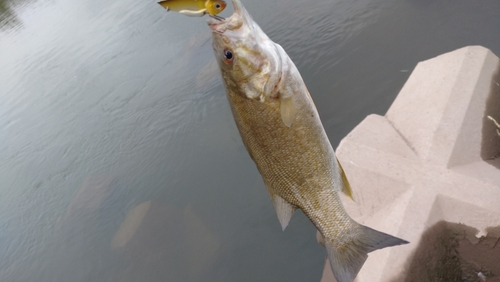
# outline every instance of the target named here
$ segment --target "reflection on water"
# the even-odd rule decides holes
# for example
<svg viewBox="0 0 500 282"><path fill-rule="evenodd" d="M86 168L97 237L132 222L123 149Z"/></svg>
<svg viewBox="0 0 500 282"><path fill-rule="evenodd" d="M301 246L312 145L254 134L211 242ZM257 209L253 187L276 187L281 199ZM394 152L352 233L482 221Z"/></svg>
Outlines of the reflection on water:
<svg viewBox="0 0 500 282"><path fill-rule="evenodd" d="M10 2L1 0L2 26L13 25L17 27L0 29L0 275L2 281L318 281L323 267L324 249L315 242L315 229L302 213L295 214L286 232L282 231L265 188L241 141L231 116L212 51L209 30L204 19L190 18L174 13L167 13L153 1L64 1ZM270 37L285 48L300 70L316 103L333 146L368 113L384 113L407 78L417 62L466 45L481 44L500 55L500 39L498 35L500 1L484 0L479 7L476 2L461 0L416 1L385 0L325 1L311 0L305 9L301 1L245 1L249 11ZM230 15L230 8L221 15Z"/></svg>
<svg viewBox="0 0 500 282"><path fill-rule="evenodd" d="M12 27L20 23L16 16L14 11L13 10L10 6L10 4L4 0L0 0L0 28Z"/></svg>
<svg viewBox="0 0 500 282"><path fill-rule="evenodd" d="M31 4L35 3L36 0L0 0L0 30L6 30L14 28L18 26L22 26L22 21L19 19L17 14L20 9Z"/></svg>
<svg viewBox="0 0 500 282"><path fill-rule="evenodd" d="M211 270L218 254L221 244L218 239L202 221L191 206L186 206L182 210L173 206L169 206L158 202L148 201L140 204L129 212L111 242L112 249L127 258L131 265L122 281L174 281L178 280L189 281L199 281L206 276L206 272Z"/></svg>

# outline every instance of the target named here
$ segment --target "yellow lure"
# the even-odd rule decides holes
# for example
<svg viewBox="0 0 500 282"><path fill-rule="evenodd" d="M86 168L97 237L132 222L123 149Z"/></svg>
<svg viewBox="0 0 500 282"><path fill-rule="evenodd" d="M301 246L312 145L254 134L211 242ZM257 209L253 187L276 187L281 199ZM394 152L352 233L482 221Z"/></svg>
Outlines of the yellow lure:
<svg viewBox="0 0 500 282"><path fill-rule="evenodd" d="M168 11L174 11L188 16L199 17L209 14L210 16L214 16L218 14L224 10L226 6L226 2L222 0L165 0L157 2Z"/></svg>

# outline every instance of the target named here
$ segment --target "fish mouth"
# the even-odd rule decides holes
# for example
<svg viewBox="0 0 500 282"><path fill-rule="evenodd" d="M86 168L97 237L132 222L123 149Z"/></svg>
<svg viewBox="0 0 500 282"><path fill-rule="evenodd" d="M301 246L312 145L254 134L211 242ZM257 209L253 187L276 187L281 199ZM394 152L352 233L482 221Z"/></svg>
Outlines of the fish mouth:
<svg viewBox="0 0 500 282"><path fill-rule="evenodd" d="M227 30L237 30L243 25L251 26L251 24L253 21L249 14L246 10L242 4L240 0L231 0L233 5L233 14L228 18L212 18L212 17L208 19L207 23L211 29L215 33L223 33Z"/></svg>

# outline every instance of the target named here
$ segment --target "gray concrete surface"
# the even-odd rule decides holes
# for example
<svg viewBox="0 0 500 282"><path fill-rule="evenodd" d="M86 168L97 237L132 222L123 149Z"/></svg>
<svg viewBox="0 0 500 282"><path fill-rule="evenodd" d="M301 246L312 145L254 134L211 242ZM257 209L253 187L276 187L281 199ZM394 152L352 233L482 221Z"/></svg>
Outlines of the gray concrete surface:
<svg viewBox="0 0 500 282"><path fill-rule="evenodd" d="M355 281L362 282L410 281L406 274L410 272L411 263L425 231L440 221L465 224L478 230L466 236L472 244L477 244L480 237L499 238L500 215L500 141L495 124L488 116L500 121L500 59L487 49L479 46L468 46L419 63L385 116L370 115L343 139L336 151L354 191L356 202L343 198L347 210L352 217L363 224L410 241L408 245L394 247L372 252ZM322 282L335 281L326 260ZM490 269L489 280L500 274ZM500 244L496 244L498 256L500 262Z"/></svg>

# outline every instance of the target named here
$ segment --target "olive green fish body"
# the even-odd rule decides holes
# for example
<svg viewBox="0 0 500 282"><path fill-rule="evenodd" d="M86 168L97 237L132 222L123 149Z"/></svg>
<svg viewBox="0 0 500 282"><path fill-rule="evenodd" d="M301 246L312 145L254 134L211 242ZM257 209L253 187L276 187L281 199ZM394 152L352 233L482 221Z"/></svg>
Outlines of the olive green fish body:
<svg viewBox="0 0 500 282"><path fill-rule="evenodd" d="M280 90L276 93L277 97L266 97L264 102L259 98L251 99L241 94L239 87L231 87L234 83L228 75L224 76L227 93L234 118L245 146L263 178L271 197L276 204L276 197L280 197L294 209L301 208L322 233L335 233L350 229L352 220L343 209L338 194L341 179L339 173L338 163L327 136L321 124L318 113L304 86L298 93L290 93L293 105L298 108L295 114L290 128L283 121L281 110ZM288 79L301 80L296 73L287 73L280 84L288 84ZM336 222L335 226L329 223L332 219ZM282 222L284 229L288 222ZM289 217L282 220L288 221Z"/></svg>
<svg viewBox="0 0 500 282"><path fill-rule="evenodd" d="M250 16L238 0L233 0L235 13L229 18L222 21L210 20L209 25L212 30L213 46L220 69L231 109L243 142L261 175L273 202L281 225L285 229L295 209L300 208L318 229L323 236L333 273L338 282L352 282L367 258L367 253L382 248L407 243L403 240L359 224L350 218L343 206L339 196L340 190L352 198L352 193L346 177L324 130L318 113L312 99L298 70L281 46L271 41Z"/></svg>

